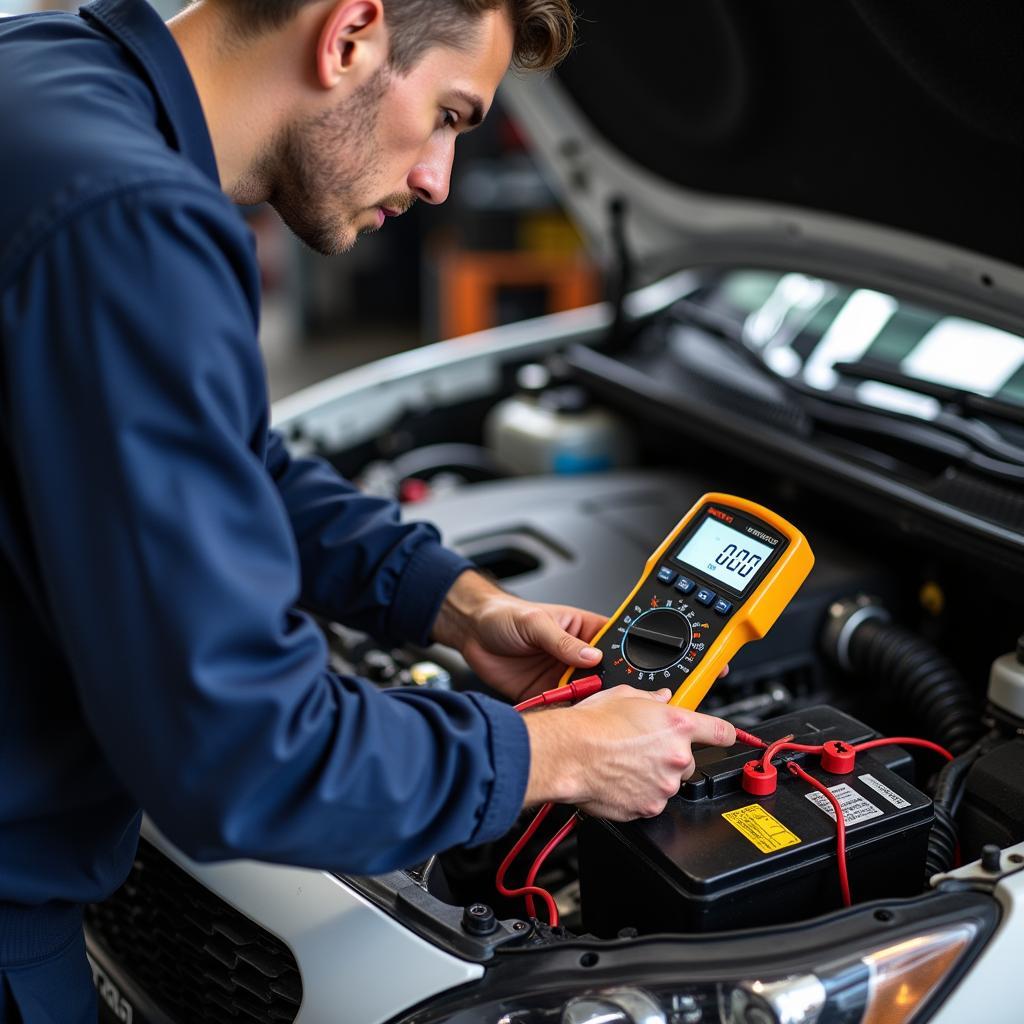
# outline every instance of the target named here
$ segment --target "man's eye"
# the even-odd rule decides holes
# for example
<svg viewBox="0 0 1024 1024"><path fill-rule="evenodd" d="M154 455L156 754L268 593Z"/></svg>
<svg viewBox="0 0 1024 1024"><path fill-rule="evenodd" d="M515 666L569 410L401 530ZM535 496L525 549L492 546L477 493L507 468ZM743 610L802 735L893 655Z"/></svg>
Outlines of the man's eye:
<svg viewBox="0 0 1024 1024"><path fill-rule="evenodd" d="M444 127L455 127L458 122L458 116L455 111L448 109L444 109L442 122Z"/></svg>

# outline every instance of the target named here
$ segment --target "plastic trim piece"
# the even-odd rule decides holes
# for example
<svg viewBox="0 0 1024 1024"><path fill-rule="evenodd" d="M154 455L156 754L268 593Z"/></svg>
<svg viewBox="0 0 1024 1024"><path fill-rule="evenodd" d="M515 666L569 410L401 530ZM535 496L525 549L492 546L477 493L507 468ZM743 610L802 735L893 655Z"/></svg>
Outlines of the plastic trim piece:
<svg viewBox="0 0 1024 1024"><path fill-rule="evenodd" d="M998 1023L1020 1020L1022 998L1020 976L1021 952L1021 936L1024 932L1024 842L1005 849L1002 853L1002 874L997 876L985 871L978 860L944 876L938 876L931 881L941 887L950 880L969 884L994 885L993 894L1002 907L1002 917L994 934L968 972L932 1018L930 1024L960 1024L964 1021L974 1020Z"/></svg>

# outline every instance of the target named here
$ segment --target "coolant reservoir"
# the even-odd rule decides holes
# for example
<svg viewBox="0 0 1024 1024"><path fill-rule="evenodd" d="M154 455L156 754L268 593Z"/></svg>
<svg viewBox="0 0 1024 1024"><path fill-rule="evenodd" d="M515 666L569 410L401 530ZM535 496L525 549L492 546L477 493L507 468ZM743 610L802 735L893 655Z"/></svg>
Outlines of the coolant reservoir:
<svg viewBox="0 0 1024 1024"><path fill-rule="evenodd" d="M572 385L546 388L549 378L545 368L532 365L521 368L517 376L518 394L496 405L487 416L484 426L485 442L503 468L518 474L566 474L597 472L633 463L634 447L631 432L622 420L606 409L593 405L584 390Z"/></svg>

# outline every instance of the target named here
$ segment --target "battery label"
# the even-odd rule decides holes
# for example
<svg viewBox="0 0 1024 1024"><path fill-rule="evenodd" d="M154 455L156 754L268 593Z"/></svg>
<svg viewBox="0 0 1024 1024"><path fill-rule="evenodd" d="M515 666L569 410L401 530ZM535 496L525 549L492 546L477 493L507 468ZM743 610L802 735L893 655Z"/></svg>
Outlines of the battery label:
<svg viewBox="0 0 1024 1024"><path fill-rule="evenodd" d="M860 781L877 793L898 809L902 809L910 806L910 802L901 796L892 789L870 774L865 774L858 777Z"/></svg>
<svg viewBox="0 0 1024 1024"><path fill-rule="evenodd" d="M771 853L801 842L800 838L787 828L783 824L756 803L721 814L723 818L763 853Z"/></svg>
<svg viewBox="0 0 1024 1024"><path fill-rule="evenodd" d="M829 788L842 807L845 822L848 826L883 815L884 811L844 783ZM835 820L836 816L833 806L824 794L815 790L806 794L806 798L824 811Z"/></svg>

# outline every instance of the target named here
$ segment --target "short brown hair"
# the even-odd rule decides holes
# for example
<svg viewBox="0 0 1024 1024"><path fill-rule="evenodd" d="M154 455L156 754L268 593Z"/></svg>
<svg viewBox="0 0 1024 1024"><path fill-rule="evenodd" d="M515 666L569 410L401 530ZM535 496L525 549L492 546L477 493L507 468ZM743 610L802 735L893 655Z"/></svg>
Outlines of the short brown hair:
<svg viewBox="0 0 1024 1024"><path fill-rule="evenodd" d="M513 66L528 70L548 70L562 61L571 50L574 32L571 0L383 0L390 41L389 63L398 73L407 73L430 48L440 45L458 46L468 23L489 11L504 6L514 27ZM282 26L309 0L219 0L232 8L238 25L248 33L257 33Z"/></svg>

